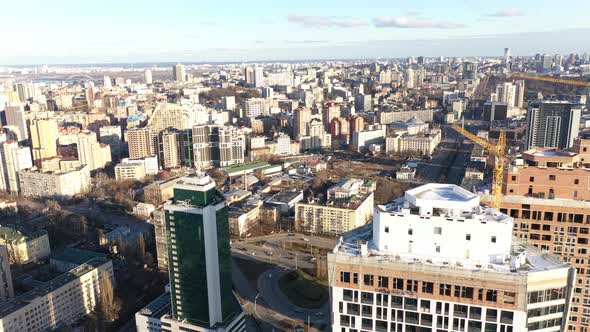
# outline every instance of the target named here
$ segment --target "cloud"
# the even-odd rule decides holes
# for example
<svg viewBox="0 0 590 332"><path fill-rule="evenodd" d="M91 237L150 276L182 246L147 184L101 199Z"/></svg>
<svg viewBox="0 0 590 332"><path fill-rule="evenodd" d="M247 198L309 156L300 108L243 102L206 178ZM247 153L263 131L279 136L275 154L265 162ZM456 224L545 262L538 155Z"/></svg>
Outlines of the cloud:
<svg viewBox="0 0 590 332"><path fill-rule="evenodd" d="M287 17L288 22L301 25L305 27L311 27L318 28L327 27L350 28L364 26L368 24L358 19L348 17L340 18L324 16L311 16L295 14L289 14Z"/></svg>
<svg viewBox="0 0 590 332"><path fill-rule="evenodd" d="M524 14L521 10L515 9L504 9L506 10L501 10L497 12L491 13L485 16L490 17L503 18L512 17L516 17L523 16Z"/></svg>
<svg viewBox="0 0 590 332"><path fill-rule="evenodd" d="M447 21L438 21L427 19L423 19L412 17L378 17L373 20L376 27L408 28L419 29L423 28L438 29L453 29L462 28L466 26L464 24Z"/></svg>

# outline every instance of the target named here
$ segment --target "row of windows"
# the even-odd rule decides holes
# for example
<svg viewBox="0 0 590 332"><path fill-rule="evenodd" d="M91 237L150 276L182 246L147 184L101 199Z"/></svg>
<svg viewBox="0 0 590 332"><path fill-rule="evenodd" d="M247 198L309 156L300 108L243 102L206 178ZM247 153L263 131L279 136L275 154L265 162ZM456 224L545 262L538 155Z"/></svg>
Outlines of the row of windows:
<svg viewBox="0 0 590 332"><path fill-rule="evenodd" d="M435 290L435 282L423 281L421 283L417 280L397 278L391 278L387 276L377 276L375 285L375 276L370 274L363 274L363 285L368 286L374 286L381 288L400 290L417 293L421 284L421 293L434 294ZM494 302L498 302L498 291L491 289L476 289L472 287L440 283L438 286L438 295L445 296L453 296L457 298L474 299L477 293L477 300L481 301ZM347 283L358 284L359 280L359 274L345 271L340 271L340 282ZM511 292L503 291L503 304L514 304L516 295L515 292Z"/></svg>

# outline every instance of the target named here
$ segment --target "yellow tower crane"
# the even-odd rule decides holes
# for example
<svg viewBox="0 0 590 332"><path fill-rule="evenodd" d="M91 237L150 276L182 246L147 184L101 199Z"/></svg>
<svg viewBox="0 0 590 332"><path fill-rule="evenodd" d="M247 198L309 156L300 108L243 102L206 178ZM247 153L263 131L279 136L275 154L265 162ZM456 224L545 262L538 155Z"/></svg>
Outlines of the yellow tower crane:
<svg viewBox="0 0 590 332"><path fill-rule="evenodd" d="M494 143L471 133L460 126L455 124L451 127L456 131L475 143L479 145L487 151L496 157L493 175L492 192L493 197L492 206L495 209L499 209L502 199L502 186L504 169L504 165L511 162L505 153L506 145L505 131L500 131L498 142Z"/></svg>
<svg viewBox="0 0 590 332"><path fill-rule="evenodd" d="M578 80L564 79L552 77L544 76L539 76L531 75L520 73L512 73L510 78L516 79L520 79L533 80L542 81L561 84L574 85L581 86L590 87L590 82L582 81Z"/></svg>

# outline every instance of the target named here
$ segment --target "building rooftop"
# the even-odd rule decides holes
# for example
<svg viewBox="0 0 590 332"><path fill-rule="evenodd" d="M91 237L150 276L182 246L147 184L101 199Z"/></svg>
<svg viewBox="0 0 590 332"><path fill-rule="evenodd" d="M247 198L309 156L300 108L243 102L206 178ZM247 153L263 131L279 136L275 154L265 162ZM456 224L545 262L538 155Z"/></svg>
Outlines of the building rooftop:
<svg viewBox="0 0 590 332"><path fill-rule="evenodd" d="M56 260L61 261L78 264L80 265L89 261L95 258L105 258L107 255L103 253L91 251L75 248L67 248L60 252L51 254L49 258Z"/></svg>
<svg viewBox="0 0 590 332"><path fill-rule="evenodd" d="M518 275L555 269L568 268L568 264L563 262L559 257L543 251L533 246L529 246L524 243L514 242L511 247L511 255L510 259L501 264L488 264L486 265L474 264L464 261L445 261L439 260L429 257L422 257L414 255L402 254L393 254L384 252L380 252L373 242L373 224L367 224L342 235L332 253L338 256L352 258L356 258L366 261L372 261L377 264L381 265L390 263L400 265L423 266L433 268L447 268L464 270L468 271L489 272ZM520 259L521 262L516 269L514 263L515 259Z"/></svg>
<svg viewBox="0 0 590 332"><path fill-rule="evenodd" d="M0 238L5 241L14 242L19 242L26 241L29 239L36 238L46 234L48 234L44 231L26 232L24 233L20 230L18 230L11 226L0 226Z"/></svg>
<svg viewBox="0 0 590 332"><path fill-rule="evenodd" d="M139 314L145 316L158 319L167 314L171 314L171 300L170 293L166 292L139 311Z"/></svg>
<svg viewBox="0 0 590 332"><path fill-rule="evenodd" d="M237 165L230 166L223 169L226 173L231 174L239 172L248 171L252 171L261 168L271 166L268 162L248 162L250 163L245 163Z"/></svg>

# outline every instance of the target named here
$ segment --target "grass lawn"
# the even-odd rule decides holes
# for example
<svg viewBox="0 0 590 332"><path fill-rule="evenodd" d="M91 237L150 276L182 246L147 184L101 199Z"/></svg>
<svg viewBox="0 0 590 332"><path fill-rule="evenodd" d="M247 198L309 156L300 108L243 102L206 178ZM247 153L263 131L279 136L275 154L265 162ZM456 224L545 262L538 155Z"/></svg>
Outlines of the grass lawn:
<svg viewBox="0 0 590 332"><path fill-rule="evenodd" d="M312 277L300 271L291 271L283 276L279 281L279 286L281 290L289 299L292 303L300 307L313 309L320 308L329 299L328 287Z"/></svg>

